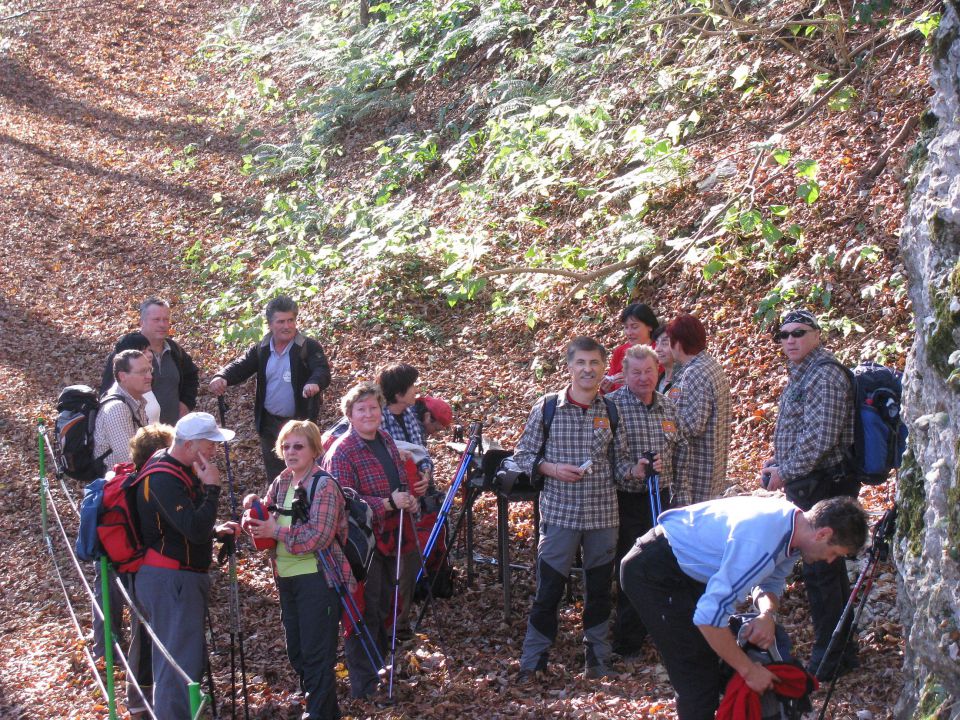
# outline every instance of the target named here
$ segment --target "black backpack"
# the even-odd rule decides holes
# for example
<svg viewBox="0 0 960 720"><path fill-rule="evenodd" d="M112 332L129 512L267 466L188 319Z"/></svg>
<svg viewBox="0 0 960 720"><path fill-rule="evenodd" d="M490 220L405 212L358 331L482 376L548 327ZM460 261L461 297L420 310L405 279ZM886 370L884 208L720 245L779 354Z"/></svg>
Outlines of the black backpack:
<svg viewBox="0 0 960 720"><path fill-rule="evenodd" d="M544 477L537 469L544 458L551 427L555 416L558 403L558 393L548 393L544 398L542 409L543 440L539 451L534 461L531 482L532 487L537 490L542 490L544 485ZM619 421L619 414L618 409L614 401L605 396L601 396L606 408L612 436L615 437ZM613 440L611 440L611 472L615 466L612 460L613 450Z"/></svg>
<svg viewBox="0 0 960 720"><path fill-rule="evenodd" d="M871 361L866 361L851 369L832 359L826 359L818 364L833 364L843 369L851 384L854 402L854 441L848 452L848 469L859 482L869 485L880 485L888 479L890 471L900 467L906 444L908 429L901 417L902 382L900 373Z"/></svg>
<svg viewBox="0 0 960 720"><path fill-rule="evenodd" d="M99 457L94 456L94 433L97 415L102 408L109 403L117 401L124 402L123 397L117 394L109 394L100 399L96 391L85 385L72 385L63 389L58 397L57 404L58 415L55 425L59 448L59 455L65 474L81 482L89 482L104 475L106 469L103 462L106 456L110 454L110 448ZM136 426L141 426L139 420L131 409L131 415Z"/></svg>
<svg viewBox="0 0 960 720"><path fill-rule="evenodd" d="M348 523L348 540L340 545L348 561L355 579L360 583L366 578L367 572L376 544L372 521L373 512L368 503L362 499L355 489L349 487L345 488L330 474L320 471L313 476L309 491L305 500L305 507L301 509L285 510L272 505L269 509L285 515L293 514L293 523L304 520L303 516L298 517L298 513L308 514L319 482L324 478L334 483L344 500Z"/></svg>

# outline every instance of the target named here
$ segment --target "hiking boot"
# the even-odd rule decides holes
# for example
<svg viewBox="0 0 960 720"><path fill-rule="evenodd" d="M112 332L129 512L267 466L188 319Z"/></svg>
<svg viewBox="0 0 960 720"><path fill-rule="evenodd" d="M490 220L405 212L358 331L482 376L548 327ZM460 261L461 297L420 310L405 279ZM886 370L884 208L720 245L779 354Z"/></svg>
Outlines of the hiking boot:
<svg viewBox="0 0 960 720"><path fill-rule="evenodd" d="M527 668L521 667L517 677L517 684L526 684L537 678L539 674L544 673L547 669L547 654L541 654L535 666L531 668Z"/></svg>
<svg viewBox="0 0 960 720"><path fill-rule="evenodd" d="M614 674L606 664L602 663L585 667L583 674L583 679L606 679L612 677Z"/></svg>
<svg viewBox="0 0 960 720"><path fill-rule="evenodd" d="M839 678L847 674L860 667L860 663L857 657L853 656L843 658L840 662L838 667L836 663L828 663L817 673L817 665L820 663L810 663L806 669L811 675L815 675L820 682L828 682L834 679L834 677Z"/></svg>
<svg viewBox="0 0 960 720"><path fill-rule="evenodd" d="M639 655L643 652L643 643L618 643L613 643L612 652L625 659L635 657Z"/></svg>

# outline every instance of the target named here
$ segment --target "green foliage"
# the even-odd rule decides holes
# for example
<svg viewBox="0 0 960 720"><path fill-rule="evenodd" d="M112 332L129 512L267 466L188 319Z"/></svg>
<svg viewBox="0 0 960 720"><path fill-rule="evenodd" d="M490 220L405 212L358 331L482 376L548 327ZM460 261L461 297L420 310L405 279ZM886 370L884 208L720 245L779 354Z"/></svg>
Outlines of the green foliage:
<svg viewBox="0 0 960 720"><path fill-rule="evenodd" d="M744 46L717 62L738 34L700 33L696 27L650 22L682 11L676 0L599 0L594 8L527 6L515 0L397 0L372 6L369 26L356 25L356 6L343 0L303 0L297 22L280 30L257 5L238 6L205 41L201 52L214 68L239 79L224 103L223 121L233 121L247 143L241 167L268 188L261 214L231 240L184 258L205 273L215 266L236 288L206 308L231 323L225 334L252 331L257 298L283 287L303 296L322 286L333 296L363 299L356 311L373 318L389 303L406 298L455 304L483 299L497 313L531 318L529 303L561 282L576 284L556 273L486 273L503 265L586 274L612 265L616 268L577 288L578 295L632 293L651 268L678 252L710 282L722 282L733 271L780 281L791 276L805 243L802 208L815 204L823 191L815 159L795 156L784 137L774 136L753 148L796 177L795 194L761 205L741 197L717 220L720 229L695 242L656 236L652 219L667 198L684 193L695 167L691 149L708 126L711 104L724 94L742 103L767 91L760 58ZM799 37L842 32L843 18L823 15L820 5L810 13L828 21L788 27ZM803 299L829 310L833 289L826 282L807 284ZM854 271L874 261L865 247L829 261ZM717 30L730 27L707 0L682 6L705 14ZM850 109L858 98L852 85L830 97L834 111ZM669 46L684 49L684 63L662 62L660 38L669 31ZM772 291L767 303L773 309L798 293L788 282ZM176 172L188 172L197 155L196 147L175 160ZM250 109L278 124L268 132L249 123ZM813 78L810 93L820 92L836 80L827 73ZM338 159L350 147L350 163Z"/></svg>

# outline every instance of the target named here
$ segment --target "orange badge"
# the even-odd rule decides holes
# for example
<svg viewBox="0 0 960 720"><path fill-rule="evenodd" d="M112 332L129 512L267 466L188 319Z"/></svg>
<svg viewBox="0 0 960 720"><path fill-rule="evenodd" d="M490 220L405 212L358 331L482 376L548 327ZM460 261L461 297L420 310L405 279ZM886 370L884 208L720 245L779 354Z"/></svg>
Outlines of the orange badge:
<svg viewBox="0 0 960 720"><path fill-rule="evenodd" d="M603 429L609 429L610 427L609 419L605 417L595 417L593 420L593 426L594 430Z"/></svg>
<svg viewBox="0 0 960 720"><path fill-rule="evenodd" d="M674 422L669 420L663 420L661 423L662 430L665 434L669 434L676 433L677 428Z"/></svg>

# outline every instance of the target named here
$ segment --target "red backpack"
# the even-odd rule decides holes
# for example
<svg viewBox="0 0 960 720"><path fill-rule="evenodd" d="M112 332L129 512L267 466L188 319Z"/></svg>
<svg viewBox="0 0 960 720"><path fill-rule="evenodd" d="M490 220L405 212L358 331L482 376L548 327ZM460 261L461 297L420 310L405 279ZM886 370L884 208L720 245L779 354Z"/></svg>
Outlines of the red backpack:
<svg viewBox="0 0 960 720"><path fill-rule="evenodd" d="M138 474L132 462L116 466L114 476L104 486L97 533L101 545L118 572L136 573L142 564L146 551L141 532L136 493L143 478L154 472L167 472L180 478L188 488L192 488L191 479L180 466L160 460L149 460Z"/></svg>

